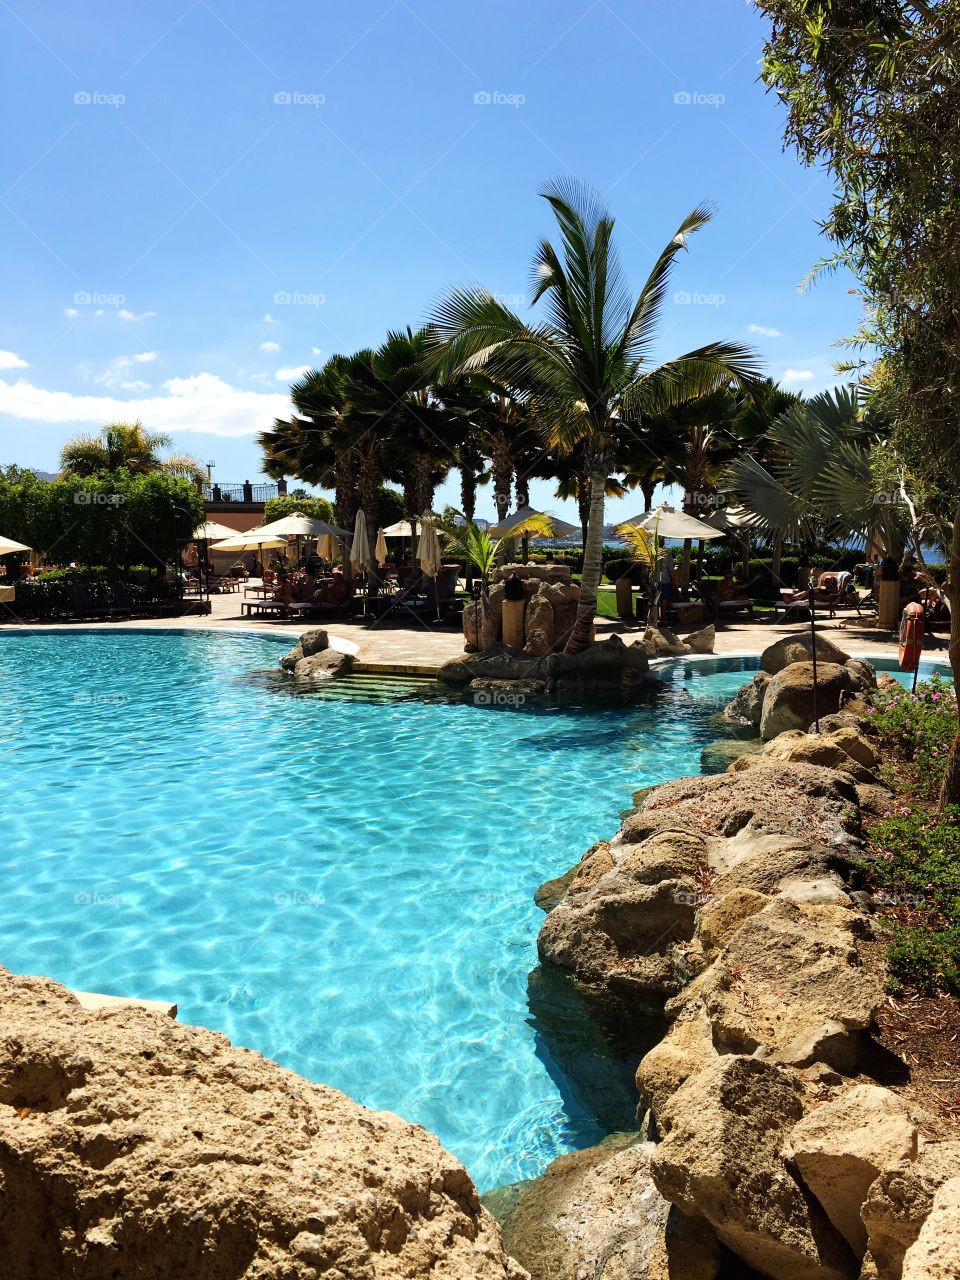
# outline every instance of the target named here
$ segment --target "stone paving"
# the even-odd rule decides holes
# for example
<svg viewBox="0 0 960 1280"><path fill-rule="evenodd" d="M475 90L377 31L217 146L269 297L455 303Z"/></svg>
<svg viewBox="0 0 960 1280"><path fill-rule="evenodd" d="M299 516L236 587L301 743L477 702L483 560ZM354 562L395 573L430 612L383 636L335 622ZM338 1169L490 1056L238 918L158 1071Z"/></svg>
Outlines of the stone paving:
<svg viewBox="0 0 960 1280"><path fill-rule="evenodd" d="M292 641L308 628L323 624L330 634L355 647L359 665L376 669L430 672L463 652L463 636L454 624L434 624L413 616L395 614L375 626L354 619L328 623L280 623L241 616L242 592L211 596L211 615L205 616L82 624L113 629L135 628L238 629L289 635ZM716 654L756 654L785 635L805 633L809 623L770 623L732 620L717 631ZM851 654L873 654L897 658L897 639L848 616L820 622L817 628ZM601 618L596 621L598 640L617 633L628 643L642 635L642 625ZM947 660L947 645L945 635L929 638L929 656Z"/></svg>

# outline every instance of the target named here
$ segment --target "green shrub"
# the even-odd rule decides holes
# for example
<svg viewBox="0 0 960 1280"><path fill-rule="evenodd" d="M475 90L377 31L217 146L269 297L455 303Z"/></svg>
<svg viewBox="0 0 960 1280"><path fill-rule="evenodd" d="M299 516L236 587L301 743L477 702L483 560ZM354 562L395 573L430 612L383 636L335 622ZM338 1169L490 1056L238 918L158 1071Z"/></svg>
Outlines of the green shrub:
<svg viewBox="0 0 960 1280"><path fill-rule="evenodd" d="M920 682L915 694L899 685L875 693L869 719L872 728L897 758L899 770L908 781L915 795L930 800L936 799L941 788L949 749L957 730L957 706L955 692L950 682L935 674L929 681Z"/></svg>

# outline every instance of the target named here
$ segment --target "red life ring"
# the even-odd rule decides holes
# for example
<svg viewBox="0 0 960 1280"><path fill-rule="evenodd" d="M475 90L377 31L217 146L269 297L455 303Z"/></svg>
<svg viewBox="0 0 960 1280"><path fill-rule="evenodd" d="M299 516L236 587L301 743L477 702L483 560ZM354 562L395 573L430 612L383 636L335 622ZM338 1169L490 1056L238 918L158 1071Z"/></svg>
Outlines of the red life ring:
<svg viewBox="0 0 960 1280"><path fill-rule="evenodd" d="M922 651L925 625L925 613L921 604L913 602L907 605L902 615L899 633L899 668L905 671L914 671L918 669Z"/></svg>

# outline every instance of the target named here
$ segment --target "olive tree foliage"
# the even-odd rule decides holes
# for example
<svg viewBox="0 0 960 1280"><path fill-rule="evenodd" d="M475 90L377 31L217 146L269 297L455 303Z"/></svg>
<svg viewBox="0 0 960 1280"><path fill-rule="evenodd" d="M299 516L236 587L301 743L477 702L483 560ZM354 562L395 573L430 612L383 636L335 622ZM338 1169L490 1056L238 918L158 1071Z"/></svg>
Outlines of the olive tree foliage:
<svg viewBox="0 0 960 1280"><path fill-rule="evenodd" d="M960 691L960 75L960 0L754 0L772 22L763 57L763 80L786 105L785 139L808 165L824 165L834 181L834 201L823 229L836 248L819 269L847 265L858 277L864 302L863 326L847 343L859 352L865 380L894 419L894 445L906 464L925 481L950 532L951 665ZM960 801L960 747L954 744L943 800Z"/></svg>

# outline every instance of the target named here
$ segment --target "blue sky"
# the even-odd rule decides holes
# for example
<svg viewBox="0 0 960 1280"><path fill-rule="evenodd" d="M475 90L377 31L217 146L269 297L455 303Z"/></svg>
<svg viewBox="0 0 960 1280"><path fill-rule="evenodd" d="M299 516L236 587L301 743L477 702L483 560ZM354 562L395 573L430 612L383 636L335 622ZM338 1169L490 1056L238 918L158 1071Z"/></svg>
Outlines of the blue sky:
<svg viewBox="0 0 960 1280"><path fill-rule="evenodd" d="M808 393L833 384L834 340L855 329L859 308L848 277L829 278L802 295L796 287L825 248L816 225L829 206L829 180L781 152L782 109L756 79L764 25L748 0L678 0L670 5L622 0L490 0L478 7L437 0L355 0L354 4L193 0L141 5L10 0L0 11L6 67L0 95L8 127L0 177L4 304L0 311L0 460L55 471L60 446L71 434L132 417L173 434L177 448L216 462L215 479L256 479L261 467L254 434L288 411L287 388L292 374L337 352L380 343L387 329L421 323L448 286L477 281L523 305L536 239L551 232L549 209L536 193L545 179L570 172L596 185L616 215L627 277L640 285L653 258L691 207L706 200L718 211L678 264L658 355L668 357L715 338L753 341L772 376ZM537 503L570 514L544 483L534 489ZM623 519L638 502L630 497L610 512ZM455 478L437 500L456 500Z"/></svg>

